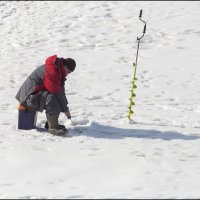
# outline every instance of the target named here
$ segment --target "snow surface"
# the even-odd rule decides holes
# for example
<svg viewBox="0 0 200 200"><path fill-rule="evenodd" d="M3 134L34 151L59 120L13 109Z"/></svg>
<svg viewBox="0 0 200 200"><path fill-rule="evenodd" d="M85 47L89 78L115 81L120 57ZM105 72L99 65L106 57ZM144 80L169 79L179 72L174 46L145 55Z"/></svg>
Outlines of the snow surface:
<svg viewBox="0 0 200 200"><path fill-rule="evenodd" d="M200 2L196 1L143 1L76 1L16 2L0 1L0 45L0 70L0 163L0 198L200 198L200 63ZM73 122L77 124L76 129L64 114L60 115L59 122L69 128L71 137L64 138L51 135L44 130L45 112L38 113L37 128L29 131L17 130L17 120L18 116L16 94L22 83L33 70L44 62L47 57L56 54L60 57L70 57L76 59L77 65L75 72L69 75L66 86L66 91ZM133 69L132 64L135 60L137 45L137 38L143 32L143 24L138 18L140 9L144 9L142 19L147 22L147 31L141 42L138 61L136 99L134 108L133 123L127 120L131 81L133 77Z"/></svg>

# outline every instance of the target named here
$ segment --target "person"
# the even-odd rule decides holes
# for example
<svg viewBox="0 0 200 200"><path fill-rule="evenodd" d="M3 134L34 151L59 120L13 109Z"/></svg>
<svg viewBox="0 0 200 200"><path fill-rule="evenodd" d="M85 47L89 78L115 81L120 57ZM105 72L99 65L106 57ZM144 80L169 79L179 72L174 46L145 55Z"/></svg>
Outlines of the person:
<svg viewBox="0 0 200 200"><path fill-rule="evenodd" d="M65 83L67 75L74 71L76 66L75 60L71 58L58 58L57 55L52 55L46 59L45 63L34 70L28 77L24 82L17 93L15 98L19 101L19 103L27 109L31 109L35 111L43 112L43 110L46 110L46 116L47 120L45 126L49 133L56 135L64 135L68 132L65 126L58 123L58 119L61 112L62 112L71 120L71 116L70 111L68 105L68 101L65 92Z"/></svg>

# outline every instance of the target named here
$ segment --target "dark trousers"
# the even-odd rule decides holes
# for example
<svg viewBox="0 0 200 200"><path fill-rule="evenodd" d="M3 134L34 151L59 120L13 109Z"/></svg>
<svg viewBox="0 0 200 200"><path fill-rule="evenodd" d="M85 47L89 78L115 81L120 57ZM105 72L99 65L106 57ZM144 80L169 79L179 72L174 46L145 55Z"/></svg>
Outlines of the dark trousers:
<svg viewBox="0 0 200 200"><path fill-rule="evenodd" d="M55 115L59 115L61 111L61 107L55 95L51 94L48 94L46 98L45 109L47 114Z"/></svg>
<svg viewBox="0 0 200 200"><path fill-rule="evenodd" d="M45 109L47 114L55 115L59 115L61 111L61 107L58 101L56 96L52 94L48 93L48 91L39 91L41 92L31 94L27 99L26 104L27 107L32 107L30 108L36 111L43 112Z"/></svg>

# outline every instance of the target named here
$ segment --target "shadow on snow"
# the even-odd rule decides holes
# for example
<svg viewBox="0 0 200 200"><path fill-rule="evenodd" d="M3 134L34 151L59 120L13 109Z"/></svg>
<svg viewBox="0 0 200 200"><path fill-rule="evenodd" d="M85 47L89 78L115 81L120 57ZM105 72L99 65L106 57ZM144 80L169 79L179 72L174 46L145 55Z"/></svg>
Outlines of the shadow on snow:
<svg viewBox="0 0 200 200"><path fill-rule="evenodd" d="M90 137L98 138L111 139L121 139L130 137L131 138L142 138L153 139L172 140L178 140L176 139L185 140L193 140L200 139L200 136L196 135L187 135L172 131L164 131L136 129L128 129L118 128L106 125L102 125L95 122L92 122L90 126L86 127L79 127L71 129L70 134L70 135L74 136L78 136L82 135Z"/></svg>

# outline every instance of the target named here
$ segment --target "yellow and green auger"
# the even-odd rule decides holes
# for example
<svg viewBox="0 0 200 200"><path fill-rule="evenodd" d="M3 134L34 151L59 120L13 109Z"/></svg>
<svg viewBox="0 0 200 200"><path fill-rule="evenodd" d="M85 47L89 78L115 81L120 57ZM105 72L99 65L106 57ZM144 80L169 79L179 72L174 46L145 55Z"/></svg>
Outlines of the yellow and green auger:
<svg viewBox="0 0 200 200"><path fill-rule="evenodd" d="M140 40L141 40L146 32L146 22L141 19L142 15L142 10L140 10L139 18L145 25L144 24L143 35L141 37L137 37L138 44L137 48L136 61L137 62L133 63L134 72L133 75L133 79L131 83L131 95L129 99L130 100L130 104L128 108L129 108L128 115L128 119L131 120L131 116L132 116L134 112L132 108L132 106L136 105L135 104L134 99L136 96L136 94L134 92L137 87L135 83L136 79L137 80L136 76L137 64L139 49Z"/></svg>

